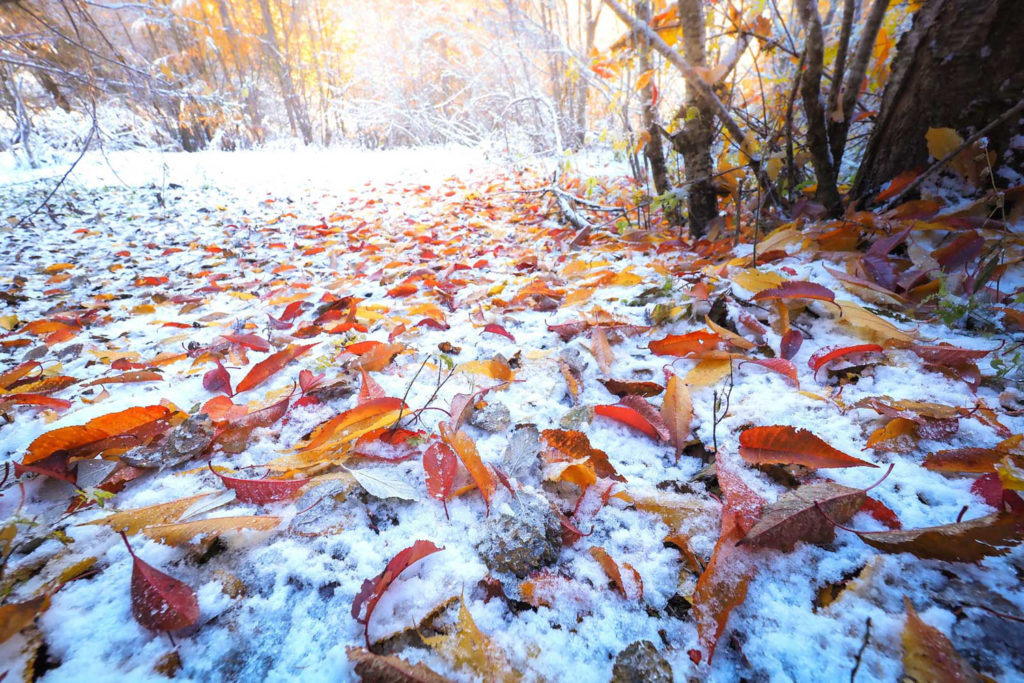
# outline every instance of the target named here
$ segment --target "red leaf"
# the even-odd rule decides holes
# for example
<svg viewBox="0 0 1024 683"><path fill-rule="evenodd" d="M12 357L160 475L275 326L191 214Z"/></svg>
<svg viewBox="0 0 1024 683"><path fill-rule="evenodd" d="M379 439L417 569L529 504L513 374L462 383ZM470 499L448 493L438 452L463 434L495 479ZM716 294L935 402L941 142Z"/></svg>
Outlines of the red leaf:
<svg viewBox="0 0 1024 683"><path fill-rule="evenodd" d="M269 342L254 334L248 334L239 335L229 334L221 337L233 343L238 344L259 352L267 352L271 348Z"/></svg>
<svg viewBox="0 0 1024 683"><path fill-rule="evenodd" d="M199 608L196 594L189 586L174 578L157 570L136 556L128 542L126 535L122 531L121 535L133 560L133 569L131 581L131 599L133 616L144 627L153 631L172 631L181 629L197 624L199 617Z"/></svg>
<svg viewBox="0 0 1024 683"><path fill-rule="evenodd" d="M357 455L368 459L394 463L406 460L418 454L419 449L415 442L410 442L421 437L422 433L402 428L396 429L389 427L382 427L362 435L355 442L353 450Z"/></svg>
<svg viewBox="0 0 1024 683"><path fill-rule="evenodd" d="M895 512L883 503L869 496L867 496L859 511L867 513L875 519L891 529L902 529L902 524Z"/></svg>
<svg viewBox="0 0 1024 683"><path fill-rule="evenodd" d="M25 393L5 396L0 396L0 410L12 405L27 405L58 410L65 410L71 406L71 402L64 399L60 399L38 394Z"/></svg>
<svg viewBox="0 0 1024 683"><path fill-rule="evenodd" d="M804 340L802 333L795 329L790 329L782 338L780 344L780 355L783 359L790 360L797 354Z"/></svg>
<svg viewBox="0 0 1024 683"><path fill-rule="evenodd" d="M449 330L451 326L444 322L442 322L430 317L425 317L413 326L420 327L425 327L437 330Z"/></svg>
<svg viewBox="0 0 1024 683"><path fill-rule="evenodd" d="M661 411L641 396L628 395L620 399L620 404L626 407L634 410L645 419L656 432L659 439L663 441L671 441L671 430L662 415Z"/></svg>
<svg viewBox="0 0 1024 683"><path fill-rule="evenodd" d="M567 342L587 329L589 325L585 320L577 320L565 323L553 325L549 324L547 326L548 331L554 332L560 337L563 342Z"/></svg>
<svg viewBox="0 0 1024 683"><path fill-rule="evenodd" d="M762 366L787 378L793 382L798 390L800 386L796 365L789 360L782 358L769 358L767 359L747 359L742 362L750 362Z"/></svg>
<svg viewBox="0 0 1024 683"><path fill-rule="evenodd" d="M721 340L719 335L702 330L687 334L681 335L670 335L660 340L656 340L649 343L649 349L657 355L663 355L684 357L715 349Z"/></svg>
<svg viewBox="0 0 1024 683"><path fill-rule="evenodd" d="M255 365L236 387L235 394L250 390L261 384L290 362L312 349L317 344L291 345L269 356Z"/></svg>
<svg viewBox="0 0 1024 683"><path fill-rule="evenodd" d="M292 498L310 479L284 480L265 479L261 480L248 480L225 476L214 470L211 463L210 468L224 483L225 487L234 491L238 500L244 503L256 504L260 505Z"/></svg>
<svg viewBox="0 0 1024 683"><path fill-rule="evenodd" d="M438 547L430 541L418 540L411 546L400 551L386 566L382 573L375 577L364 581L360 590L353 601L351 616L364 627L364 637L368 649L370 644L368 629L371 617L379 601L388 588L401 573L412 564L429 555L445 549Z"/></svg>
<svg viewBox="0 0 1024 683"><path fill-rule="evenodd" d="M599 405L594 408L595 414L607 417L639 430L643 432L653 439L659 439L659 432L650 421L635 409L624 405Z"/></svg>
<svg viewBox="0 0 1024 683"><path fill-rule="evenodd" d="M215 360L216 366L203 375L203 387L208 391L214 393L218 393L222 392L228 396L232 396L231 382L229 374L222 364L220 360Z"/></svg>
<svg viewBox="0 0 1024 683"><path fill-rule="evenodd" d="M325 376L324 372L316 375L314 375L309 369L302 369L299 374L299 386L302 393L306 394L318 387L323 383Z"/></svg>
<svg viewBox="0 0 1024 683"><path fill-rule="evenodd" d="M822 367L828 363L844 356L860 353L877 352L881 352L884 350L882 346L875 344L862 344L844 347L839 347L831 346L822 348L817 351L809 358L808 363L809 367L816 373Z"/></svg>
<svg viewBox="0 0 1024 683"><path fill-rule="evenodd" d="M722 531L711 558L698 580L693 596L693 612L702 649L707 652L707 661L711 661L718 641L725 628L731 611L744 601L749 583L756 569L746 550L735 545L755 523L764 501L743 482L719 457L716 463L717 476L724 498L722 510ZM691 660L699 662L701 651L689 651Z"/></svg>
<svg viewBox="0 0 1024 683"><path fill-rule="evenodd" d="M937 345L914 345L909 348L923 360L930 364L953 366L960 366L980 359L989 354L992 350L965 349L945 344Z"/></svg>
<svg viewBox="0 0 1024 683"><path fill-rule="evenodd" d="M998 473L993 472L980 477L971 485L971 492L981 498L987 504L1001 511L1007 510L1018 515L1024 515L1024 500L1016 491L1005 489Z"/></svg>
<svg viewBox="0 0 1024 683"><path fill-rule="evenodd" d="M434 441L425 451L423 457L423 465L426 476L426 484L429 495L443 503L446 516L448 518L447 502L452 489L457 469L456 455L453 449L447 444L441 441Z"/></svg>
<svg viewBox="0 0 1024 683"><path fill-rule="evenodd" d="M920 175L920 169L913 169L903 172L896 176L882 192L876 197L875 201L880 203L889 200L897 195Z"/></svg>
<svg viewBox="0 0 1024 683"><path fill-rule="evenodd" d="M763 290L752 297L753 301L799 298L834 302L835 296L833 291L821 285L805 281L786 281L777 287Z"/></svg>
<svg viewBox="0 0 1024 683"><path fill-rule="evenodd" d="M754 464L796 464L814 468L837 468L861 466L878 467L873 464L848 455L834 448L807 430L786 426L763 426L744 430L739 437L741 457L747 462Z"/></svg>
<svg viewBox="0 0 1024 683"><path fill-rule="evenodd" d="M485 326L480 334L489 333L503 336L514 342L516 341L513 335L508 332L503 326L493 323Z"/></svg>

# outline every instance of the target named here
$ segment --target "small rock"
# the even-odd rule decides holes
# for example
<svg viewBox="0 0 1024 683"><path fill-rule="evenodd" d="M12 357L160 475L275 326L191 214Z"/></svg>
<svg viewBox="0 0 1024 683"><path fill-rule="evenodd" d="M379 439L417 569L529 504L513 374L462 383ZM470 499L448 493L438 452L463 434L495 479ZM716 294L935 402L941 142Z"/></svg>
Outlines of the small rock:
<svg viewBox="0 0 1024 683"><path fill-rule="evenodd" d="M489 402L481 409L474 411L468 420L470 424L483 430L494 433L498 433L507 430L511 422L511 417L509 409L503 404L495 402Z"/></svg>
<svg viewBox="0 0 1024 683"><path fill-rule="evenodd" d="M586 366L586 361L578 348L574 346L564 347L559 354L559 358L565 362L571 370L573 370L577 375L582 374Z"/></svg>
<svg viewBox="0 0 1024 683"><path fill-rule="evenodd" d="M486 565L492 572L512 574L521 579L536 569L554 563L558 558L562 545L561 528L547 501L539 495L521 490L510 504L514 511L509 514L492 509L490 517L485 521L485 535L477 549Z"/></svg>
<svg viewBox="0 0 1024 683"><path fill-rule="evenodd" d="M611 683L672 683L674 679L669 663L659 652L653 643L647 640L634 642L617 655L613 668Z"/></svg>

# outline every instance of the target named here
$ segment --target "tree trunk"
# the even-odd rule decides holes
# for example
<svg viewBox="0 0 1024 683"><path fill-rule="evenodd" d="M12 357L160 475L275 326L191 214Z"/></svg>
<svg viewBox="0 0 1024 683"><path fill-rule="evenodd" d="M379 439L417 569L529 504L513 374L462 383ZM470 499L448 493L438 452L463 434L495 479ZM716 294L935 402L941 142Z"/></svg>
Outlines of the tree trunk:
<svg viewBox="0 0 1024 683"><path fill-rule="evenodd" d="M854 187L853 196L863 197L875 192L885 183L902 172L926 164L929 158L925 136L928 128L947 127L955 129L964 137L988 124L1019 101L1024 93L1024 53L1019 38L1024 34L1024 14L1017 0L929 0L918 13L910 30L901 38L890 77L885 89L877 122L870 139ZM990 146L1000 154L1006 149L1010 138L1021 129L1017 117L988 134Z"/></svg>
<svg viewBox="0 0 1024 683"><path fill-rule="evenodd" d="M687 85L684 104L676 118L683 119L683 127L673 140L683 157L688 188L687 196L690 236L700 238L706 234L708 225L718 214L718 201L715 187L711 178L713 171L711 150L714 134L714 111L698 94L695 89ZM679 14L683 36L684 56L687 62L694 67L707 68L705 20L700 0L679 0Z"/></svg>
<svg viewBox="0 0 1024 683"><path fill-rule="evenodd" d="M648 81L641 90L640 94L642 99L641 110L642 124L649 136L644 148L644 153L648 161L656 194L661 195L671 189L668 179L667 169L654 100L653 78L648 75ZM639 58L639 68L642 75L651 69L649 40L646 35L638 34L637 39ZM636 17L647 26L651 22L650 3L646 0L641 0L635 3Z"/></svg>
<svg viewBox="0 0 1024 683"><path fill-rule="evenodd" d="M311 124L304 106L300 101L296 93L289 68L282 56L268 0L259 0L259 4L264 28L264 37L271 62L279 81L286 109L293 127L297 126L302 135L305 144L310 144L313 140Z"/></svg>

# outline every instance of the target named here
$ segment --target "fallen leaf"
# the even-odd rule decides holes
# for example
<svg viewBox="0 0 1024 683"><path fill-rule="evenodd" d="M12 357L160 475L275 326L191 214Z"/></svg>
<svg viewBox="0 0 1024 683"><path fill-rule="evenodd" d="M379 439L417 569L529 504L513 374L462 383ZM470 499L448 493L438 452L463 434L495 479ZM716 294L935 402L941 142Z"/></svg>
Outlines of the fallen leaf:
<svg viewBox="0 0 1024 683"><path fill-rule="evenodd" d="M359 592L354 598L351 610L351 617L364 627L364 637L367 649L371 647L369 636L369 622L376 607L382 596L398 576L411 565L423 558L445 549L425 540L418 540L410 546L397 553L388 563L383 571L375 577L364 580Z"/></svg>
<svg viewBox="0 0 1024 683"><path fill-rule="evenodd" d="M877 532L857 532L858 536L866 543L882 551L893 553L909 553L923 559L934 559L952 562L977 562L985 557L1003 555L1024 539L1024 516L1005 513L998 513L967 521L917 529Z"/></svg>
<svg viewBox="0 0 1024 683"><path fill-rule="evenodd" d="M668 377L661 410L661 414L669 432L671 442L674 447L677 462L681 455L689 437L693 415L693 407L689 389L675 373L667 373Z"/></svg>
<svg viewBox="0 0 1024 683"><path fill-rule="evenodd" d="M411 664L396 656L375 654L364 648L348 647L346 653L349 661L353 663L354 670L360 680L369 683L449 683L449 679L439 675L422 663Z"/></svg>
<svg viewBox="0 0 1024 683"><path fill-rule="evenodd" d="M252 389L258 386L285 367L289 363L312 349L317 344L291 345L269 356L255 365L237 385L235 393L241 393Z"/></svg>
<svg viewBox="0 0 1024 683"><path fill-rule="evenodd" d="M959 655L948 638L935 628L922 621L908 598L904 598L907 616L902 636L904 676L909 680L939 683L980 683L983 679Z"/></svg>
<svg viewBox="0 0 1024 683"><path fill-rule="evenodd" d="M631 565L623 563L619 565L602 547L594 546L587 551L598 563L623 597L629 600L643 600L643 582L639 574Z"/></svg>
<svg viewBox="0 0 1024 683"><path fill-rule="evenodd" d="M719 335L701 330L683 335L670 335L662 339L650 342L648 347L655 355L684 357L691 356L698 356L702 353L716 349L718 345L722 340Z"/></svg>
<svg viewBox="0 0 1024 683"><path fill-rule="evenodd" d="M373 496L380 499L395 498L405 500L419 500L420 497L415 488L399 476L398 472L391 468L378 468L346 469L365 490Z"/></svg>
<svg viewBox="0 0 1024 683"><path fill-rule="evenodd" d="M504 654L476 625L464 602L461 602L456 628L453 633L422 638L425 643L448 659L458 668L466 668L471 672L474 679L492 683L517 683L523 677L518 672L514 671Z"/></svg>
<svg viewBox="0 0 1024 683"><path fill-rule="evenodd" d="M281 521L280 517L268 516L233 516L231 517L219 517L176 523L163 524L148 526L142 530L142 534L167 545L181 545L192 540L197 536L212 537L217 537L224 533L247 530L260 531L269 531L277 528Z"/></svg>
<svg viewBox="0 0 1024 683"><path fill-rule="evenodd" d="M423 465L426 477L426 484L429 496L442 502L447 518L448 516L447 502L450 497L457 469L456 455L451 446L442 441L434 441L426 450L423 455Z"/></svg>
<svg viewBox="0 0 1024 683"><path fill-rule="evenodd" d="M812 282L791 280L781 283L779 286L762 290L752 297L753 301L792 299L792 298L809 299L834 302L835 294L832 290Z"/></svg>
<svg viewBox="0 0 1024 683"><path fill-rule="evenodd" d="M740 433L740 454L745 461L754 464L797 464L812 468L836 468L862 466L877 467L876 465L848 455L834 448L806 429L778 425L749 428Z"/></svg>
<svg viewBox="0 0 1024 683"><path fill-rule="evenodd" d="M144 627L153 631L174 631L194 625L198 622L200 612L196 595L190 587L178 580L157 570L139 558L131 548L126 535L122 532L121 536L133 560L133 568L131 582L131 601L133 617Z"/></svg>
<svg viewBox="0 0 1024 683"><path fill-rule="evenodd" d="M772 547L790 553L798 541L821 545L832 541L835 536L834 523L844 524L863 506L866 496L863 490L851 488L827 481L800 486L794 490L783 493L776 502L767 506L757 524L749 530L739 543L759 547Z"/></svg>
<svg viewBox="0 0 1024 683"><path fill-rule="evenodd" d="M261 505L292 498L311 480L307 479L265 479L253 480L230 477L216 471L211 464L210 468L221 480L226 488L235 492L237 498L240 502Z"/></svg>
<svg viewBox="0 0 1024 683"><path fill-rule="evenodd" d="M497 483L492 469L482 462L472 439L462 431L452 431L446 423L441 423L439 427L442 440L449 445L463 463L472 478L480 491L488 511L492 495L496 489Z"/></svg>

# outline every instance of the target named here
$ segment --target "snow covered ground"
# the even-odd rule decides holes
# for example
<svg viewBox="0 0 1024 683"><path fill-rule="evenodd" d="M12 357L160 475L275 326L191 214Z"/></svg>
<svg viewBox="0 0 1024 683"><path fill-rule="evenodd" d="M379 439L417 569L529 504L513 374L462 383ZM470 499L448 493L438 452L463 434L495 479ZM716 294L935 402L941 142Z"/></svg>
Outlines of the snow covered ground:
<svg viewBox="0 0 1024 683"><path fill-rule="evenodd" d="M678 250L669 234L598 231L584 249L547 212L548 200L515 191L544 186L546 173L510 174L475 150L89 154L46 212L13 229L65 169L25 172L0 163L0 291L17 324L0 338L0 373L36 360L47 376L71 376L78 382L51 394L72 404L63 411L11 407L12 422L0 425L0 458L19 463L40 434L134 407L168 403L193 416L217 395L203 386L217 353L236 387L252 366L292 343L317 346L233 401L253 411L289 397L302 369L324 374L328 384L361 358L345 347L366 340L405 345L393 360L368 373L386 395L425 410L404 424L434 441L456 397L497 385L462 428L499 479L488 506L459 462L458 494L443 505L430 495L419 450L407 461L374 460L346 451L273 473L313 479L296 498L262 505L224 499L194 517L279 516L273 531L227 531L214 540L164 544L141 533L129 534L139 558L191 586L199 597L199 625L172 637L146 630L132 616L130 555L111 527L82 524L124 511L225 489L205 460L236 477L258 478L265 464L291 454L315 426L358 405L355 391L291 409L282 420L256 430L240 450L215 445L202 457L138 476L102 505L65 513L76 492L65 482L30 476L3 484L0 517L17 529L0 583L7 603L29 601L68 568L93 557L92 573L63 584L35 624L0 645L0 667L13 681L28 665L48 680L332 680L356 678L346 648L364 646L363 627L350 612L363 583L418 539L444 548L410 567L383 593L367 628L376 648L454 679L609 680L618 654L636 641L651 641L678 679L849 680L895 680L901 675L906 598L976 669L1004 681L1024 680L1024 624L992 614L1024 615L1024 555L1020 548L976 562L951 562L880 551L844 529L830 542L744 551L752 576L744 600L731 614L710 666L690 606L698 577L719 541L722 494L696 442L711 450L769 505L807 473L757 469L740 459L739 435L749 426L805 427L836 449L880 466L821 470L816 476L862 490L893 470L871 493L912 530L995 513L971 488L975 478L925 469L922 458L940 449L995 446L1024 431L1024 418L1000 408L1000 389L943 375L878 331L837 322L835 304L815 300L792 311L806 341L792 358L798 381L738 358L712 380L690 373L699 361L653 354L649 341L708 329L705 317L721 294L729 328L750 339L750 357L781 346L776 307L750 304L762 281L748 277L749 245L711 261ZM666 383L666 368L691 384L693 443L677 462L673 445L592 410L619 402L600 380ZM549 457L518 464L519 425L583 431L622 481L603 474L584 496ZM865 447L885 419L861 401L881 397L952 407L956 429L897 449ZM526 577L491 567L518 520L555 513L567 517L547 567L530 566ZM814 282L861 306L870 305L836 278L838 264L802 253L797 240L778 244L791 254L762 267L783 279ZM883 347L840 392L807 363L821 347L866 344L865 334ZM899 333L971 349L992 349L998 342L935 325L886 317ZM356 328L330 333L346 317L316 323L331 302L353 296ZM437 635L472 632L458 617L460 598L486 641L426 644ZM136 367L158 367L159 381L84 385ZM256 334L274 347L265 352L224 343L224 334ZM860 530L886 530L880 519L859 511L846 524ZM582 320L591 326L565 340L548 326ZM307 302L289 327L271 325L294 302ZM614 202L629 192L613 177L598 201ZM385 483L369 492L351 472L365 469ZM622 575L617 584L592 548L602 548ZM527 529L528 544L550 543L535 529ZM456 371L438 390L449 361ZM729 391L728 411L714 405ZM684 538L685 553L665 538ZM495 324L515 339L483 329Z"/></svg>

